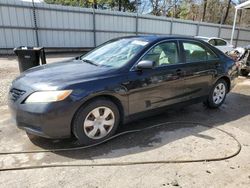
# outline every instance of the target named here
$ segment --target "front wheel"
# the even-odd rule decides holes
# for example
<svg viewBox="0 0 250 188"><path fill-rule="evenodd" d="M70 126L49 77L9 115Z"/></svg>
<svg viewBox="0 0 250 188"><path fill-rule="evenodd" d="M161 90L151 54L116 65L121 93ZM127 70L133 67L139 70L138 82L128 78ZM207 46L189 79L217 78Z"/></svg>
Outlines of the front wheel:
<svg viewBox="0 0 250 188"><path fill-rule="evenodd" d="M209 107L210 108L217 108L222 105L226 97L228 86L225 80L221 79L214 84L214 85L209 94L207 101L206 100L205 105Z"/></svg>
<svg viewBox="0 0 250 188"><path fill-rule="evenodd" d="M73 123L73 132L74 134L81 144L85 144L86 145L91 144L98 143L108 138L114 134L119 124L120 120L119 110L118 109L116 105L112 102L108 100L104 99L99 99L94 101L93 101L88 104L81 107L76 114Z"/></svg>

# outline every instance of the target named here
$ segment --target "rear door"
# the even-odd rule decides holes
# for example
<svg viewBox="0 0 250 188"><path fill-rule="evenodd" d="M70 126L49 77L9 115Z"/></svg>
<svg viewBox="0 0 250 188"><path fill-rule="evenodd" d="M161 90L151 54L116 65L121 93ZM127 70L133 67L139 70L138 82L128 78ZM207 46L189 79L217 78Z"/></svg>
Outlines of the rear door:
<svg viewBox="0 0 250 188"><path fill-rule="evenodd" d="M201 43L197 41L191 40L181 40L180 43L182 51L184 55L185 67L185 87L186 91L188 94L187 96L187 100L205 96L209 93L210 88L214 78L217 72L217 68L220 64L219 63L219 59L216 54L212 52L213 51Z"/></svg>

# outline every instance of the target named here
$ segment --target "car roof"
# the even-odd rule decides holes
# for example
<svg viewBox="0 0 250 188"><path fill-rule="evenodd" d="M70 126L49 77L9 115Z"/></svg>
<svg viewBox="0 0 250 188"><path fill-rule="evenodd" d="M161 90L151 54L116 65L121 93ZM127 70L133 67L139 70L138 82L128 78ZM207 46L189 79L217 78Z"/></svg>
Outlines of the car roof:
<svg viewBox="0 0 250 188"><path fill-rule="evenodd" d="M143 40L146 40L150 42L159 41L159 40L172 39L191 39L195 40L200 39L191 36L175 35L131 35L133 36L120 37L116 39L128 38L132 38L136 40L136 39L141 40L139 39Z"/></svg>

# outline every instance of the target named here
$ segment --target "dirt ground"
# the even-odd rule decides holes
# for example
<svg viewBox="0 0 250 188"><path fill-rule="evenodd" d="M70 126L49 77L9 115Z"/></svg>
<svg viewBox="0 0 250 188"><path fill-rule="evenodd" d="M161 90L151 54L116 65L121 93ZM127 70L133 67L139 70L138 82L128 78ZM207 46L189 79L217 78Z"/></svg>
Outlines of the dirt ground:
<svg viewBox="0 0 250 188"><path fill-rule="evenodd" d="M202 104L198 104L179 109L169 110L156 116L150 117L122 126L120 132L128 130L147 127L164 122L193 121L216 127L214 128L203 126L198 123L192 124L175 123L167 124L140 132L125 135L93 148L82 150L66 152L57 152L11 155L0 155L0 169L7 168L37 165L91 165L87 167L65 167L34 169L15 171L0 171L0 187L100 187L200 187L250 187L250 78L240 77L236 86L228 96L224 104L218 109L212 110L205 108ZM39 149L50 149L71 147L77 144L75 139L59 140L50 140L39 138L28 138L24 132L16 128L10 116L6 102L7 89L12 79L18 74L17 63L14 57L9 58L0 58L0 83L1 87L0 106L0 152L23 151ZM242 148L238 155L229 159L213 162L156 164L121 166L90 166L95 164L112 163L144 162L168 160L191 160L227 157L232 155L239 150L238 143L230 136L215 128L226 131L235 137L239 142ZM49 57L47 61L51 62L68 58L64 56L58 55Z"/></svg>

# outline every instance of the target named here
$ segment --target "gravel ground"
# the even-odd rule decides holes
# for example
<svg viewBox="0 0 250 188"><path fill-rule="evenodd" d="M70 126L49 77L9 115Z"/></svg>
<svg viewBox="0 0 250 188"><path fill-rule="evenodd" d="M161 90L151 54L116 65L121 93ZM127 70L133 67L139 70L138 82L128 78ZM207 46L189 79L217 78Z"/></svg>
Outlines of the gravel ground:
<svg viewBox="0 0 250 188"><path fill-rule="evenodd" d="M18 64L15 58L16 57L10 57L8 58L0 58L0 106L6 104L7 102L7 95L9 87L12 81L15 77L19 75Z"/></svg>
<svg viewBox="0 0 250 188"><path fill-rule="evenodd" d="M0 106L8 104L7 103L7 96L10 84L11 84L12 80L16 78L20 73L19 74L18 64L17 60L15 56L11 56L7 57L8 56L4 57L0 57ZM63 60L77 56L77 54L61 54L59 55L47 55L47 63L51 63Z"/></svg>

